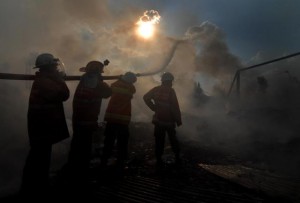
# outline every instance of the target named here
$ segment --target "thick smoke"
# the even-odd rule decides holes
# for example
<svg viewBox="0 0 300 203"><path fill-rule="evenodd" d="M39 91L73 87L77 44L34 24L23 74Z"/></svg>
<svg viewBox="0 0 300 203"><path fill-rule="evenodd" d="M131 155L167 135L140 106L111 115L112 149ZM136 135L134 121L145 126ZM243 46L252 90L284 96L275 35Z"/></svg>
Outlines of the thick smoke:
<svg viewBox="0 0 300 203"><path fill-rule="evenodd" d="M196 58L196 67L198 71L204 72L210 74L215 77L219 78L223 76L228 74L232 75L237 69L241 67L241 64L237 57L231 54L225 40L225 36L223 32L217 26L212 23L208 22L203 22L200 26L194 27L189 28L186 33L187 38L195 41L199 41L200 45L200 49L199 53Z"/></svg>
<svg viewBox="0 0 300 203"><path fill-rule="evenodd" d="M192 57L186 61L194 61L193 65L189 64L189 70L193 74L197 72L214 80L215 84L210 92L195 88L194 95L188 95L183 91L188 85L180 82L181 87L176 87L181 99L186 98L182 102L184 109L184 121L188 124L179 129L180 135L204 147L210 146L219 150L223 150L225 154L251 160L248 164L288 175L298 176L300 161L296 154L299 141L298 131L299 121L299 97L297 93L300 89L299 76L299 59L295 58L241 73L241 93L240 98L234 93L227 98L227 92L236 70L250 64L242 64L237 57L230 53L226 43L224 34L217 26L209 22L204 22L198 27L189 28L186 34L186 39L195 42L191 45L198 47L197 52L183 52ZM252 59L251 65L274 59L261 55ZM206 86L198 79L200 87ZM175 55L174 62L178 60ZM276 162L274 156L278 157Z"/></svg>
<svg viewBox="0 0 300 203"><path fill-rule="evenodd" d="M49 52L58 57L65 63L67 75L80 75L79 68L86 65L91 60L102 60L108 58L111 62L105 71L105 75L114 75L123 74L127 71L139 72L139 73L159 68L173 44L168 41L156 40L152 42L142 41L135 36L135 25L140 16L145 10L129 6L120 10L104 1L90 1L83 4L78 1L34 1L28 0L23 2L15 1L1 1L0 26L6 30L0 33L1 46L0 51L0 71L6 73L34 74L33 65L37 55L44 52ZM16 191L18 189L28 147L26 116L28 105L28 98L32 82L24 81L2 81L1 86L1 122L0 128L1 134L1 178L0 195ZM152 77L145 77L145 80L138 80L137 87L139 94L135 95L136 101L135 120L148 121L146 115L137 113L139 108L145 113L145 105L140 99L142 94L156 83ZM53 163L63 163L66 157L70 140L68 140L53 147ZM69 82L68 85L71 91L70 99L64 105L69 129L71 134L72 97L76 86L78 82ZM104 112L106 105L105 101L102 110ZM54 164L55 167L59 168L59 164ZM100 118L104 117L101 113Z"/></svg>
<svg viewBox="0 0 300 203"><path fill-rule="evenodd" d="M147 108L142 100L142 96L153 87L160 84L160 71L171 71L175 77L174 85L183 113L183 126L178 129L180 139L190 140L202 146L211 146L229 151L240 150L251 143L260 142L267 142L271 137L264 138L266 133L270 132L278 138L282 138L278 132L284 133L285 128L290 133L286 143L293 137L292 131L285 127L279 128L269 131L273 123L268 121L268 116L264 115L258 126L254 121L259 117L260 113L249 113L253 104L248 105L249 101L256 105L275 106L290 106L289 114L297 118L297 113L292 114L294 108L290 105L298 105L294 99L297 83L294 77L299 73L295 68L300 61L290 61L280 65L286 67L277 79L274 72L249 72L242 81L243 103L231 96L229 101L225 96L235 72L242 65L238 58L231 53L226 43L225 35L222 30L212 23L206 22L194 27L186 28L186 35L177 40L161 35L149 41L142 40L136 37L135 29L136 23L145 10L128 4L114 5L108 1L87 1L83 3L78 0L39 1L29 0L24 1L10 0L2 0L0 10L0 26L6 30L0 33L1 46L0 51L0 71L15 73L33 73L34 59L39 53L49 52L60 58L66 66L68 75L80 75L79 68L86 65L90 60L102 60L109 59L111 63L105 70L104 75L118 75L130 71L137 73L152 73L147 76L139 77L136 86L137 92L134 96L132 117L132 121L150 122L153 113ZM0 81L1 135L0 172L0 195L16 191L19 185L23 166L28 148L28 143L26 123L26 115L31 82L19 81ZM68 151L69 140L55 146L53 159L63 164ZM70 99L64 104L68 124L71 133L72 98L77 82L68 82L71 93ZM268 81L268 87L264 96L255 96L260 87L256 81L257 76L264 76ZM204 91L205 97L195 97L194 86L195 81L199 82ZM206 81L201 80L197 75L206 76L212 85L211 91L206 90ZM100 121L103 117L107 101L106 99L102 107ZM268 94L275 95L268 100L262 99ZM289 95L291 99L284 99L283 93ZM245 154L253 152L250 148Z"/></svg>

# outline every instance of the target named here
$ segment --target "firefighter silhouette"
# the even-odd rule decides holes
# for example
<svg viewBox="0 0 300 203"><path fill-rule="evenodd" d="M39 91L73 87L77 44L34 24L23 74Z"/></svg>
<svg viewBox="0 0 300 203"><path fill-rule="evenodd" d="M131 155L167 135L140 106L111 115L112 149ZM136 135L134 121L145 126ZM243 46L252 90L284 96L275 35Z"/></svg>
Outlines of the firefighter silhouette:
<svg viewBox="0 0 300 203"><path fill-rule="evenodd" d="M120 171L118 172L122 173L124 168L128 152L128 147L129 133L129 126L131 118L131 101L136 90L133 84L135 83L137 79L135 74L131 72L126 72L120 79L115 82L111 84L112 92L113 92L107 107L105 114L104 120L107 122L104 134L105 135L103 153L101 160L101 165L106 166L110 157L111 157L114 146L115 140L117 140L117 167Z"/></svg>
<svg viewBox="0 0 300 203"><path fill-rule="evenodd" d="M58 71L58 67L60 63L59 59L48 53L44 53L39 55L36 59L35 68L39 69L35 74L35 79L32 85L30 94L27 118L28 122L28 131L30 148L23 171L21 190L21 194L30 197L40 196L44 194L48 191L49 183L49 172L51 157L52 145L61 141L69 137L69 133L66 122L63 105L63 102L69 98L69 90L63 78L65 74Z"/></svg>
<svg viewBox="0 0 300 203"><path fill-rule="evenodd" d="M103 98L107 98L111 96L112 91L108 84L102 81L101 75L103 72L104 65L108 65L104 63L97 61L90 61L86 66L80 69L80 71L85 72L82 77L75 91L73 102L73 113L72 117L73 131L73 135L71 143L67 166L67 169L72 179L77 182L86 181L88 177L88 172L91 155L92 147L92 138L93 134L98 128L98 116L100 112L102 101Z"/></svg>
<svg viewBox="0 0 300 203"><path fill-rule="evenodd" d="M153 88L145 94L143 98L146 104L154 113L152 122L154 125L155 149L155 153L158 166L163 163L162 157L164 150L164 146L166 133L168 134L169 140L173 151L175 155L175 160L178 165L180 162L180 150L178 140L177 141L175 126L182 126L181 114L175 90L172 87L174 77L170 72L165 72L161 78L161 85Z"/></svg>

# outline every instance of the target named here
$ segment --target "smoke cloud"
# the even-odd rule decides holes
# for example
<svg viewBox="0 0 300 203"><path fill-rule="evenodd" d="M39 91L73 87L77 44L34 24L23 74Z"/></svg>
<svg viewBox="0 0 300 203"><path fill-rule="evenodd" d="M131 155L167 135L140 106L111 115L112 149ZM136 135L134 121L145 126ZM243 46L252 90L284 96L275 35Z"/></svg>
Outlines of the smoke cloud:
<svg viewBox="0 0 300 203"><path fill-rule="evenodd" d="M44 52L49 52L62 60L66 66L68 75L80 75L79 68L86 65L90 60L102 60L109 59L111 63L105 70L104 75L116 75L123 74L128 71L144 74L135 84L137 91L132 102L132 121L151 122L152 112L147 108L142 99L143 95L153 87L160 84L160 72L168 71L174 74L175 78L174 85L183 115L183 126L178 129L178 138L192 141L202 146L209 146L232 152L242 152L245 157L255 152L251 147L260 143L267 143L272 138L272 144L287 143L295 137L294 128L290 124L278 125L272 129L274 123L268 118L286 118L280 113L286 113L293 120L293 124L297 123L299 107L294 111L299 102L296 92L299 90L297 80L299 63L298 59L285 62L277 65L287 69L273 67L263 71L252 70L242 75L242 97L240 101L234 96L229 98L225 97L235 71L244 66L238 58L231 53L226 41L225 33L214 23L205 21L198 26L187 25L185 35L178 39L161 34L149 41L138 39L135 34L136 23L146 10L129 4L115 4L105 0L94 0L83 3L78 0L39 1L31 0L20 1L16 0L2 0L0 10L0 26L5 30L0 33L0 72L33 74L34 61L37 55ZM0 81L0 101L1 122L0 129L1 135L0 146L0 196L18 190L22 170L28 148L26 117L31 82L21 81ZM78 82L67 82L71 92L70 98L64 105L68 124L71 133L72 100L75 88ZM68 152L69 139L54 148L54 162L58 160L63 163ZM262 94L261 87L257 81L257 76L264 76L268 82L268 86ZM195 82L200 82L205 97L195 97ZM108 100L104 100L99 120L102 121L103 116ZM275 111L284 107L288 107L289 111ZM265 107L274 107L268 110L259 111ZM259 62L258 58L254 58L251 63ZM60 168L59 164L54 167ZM193 19L192 23L197 22Z"/></svg>
<svg viewBox="0 0 300 203"><path fill-rule="evenodd" d="M200 52L196 58L196 64L197 70L207 73L215 77L222 77L222 75L230 74L231 76L238 68L242 68L241 63L238 58L229 52L229 49L226 43L224 33L217 26L212 23L208 22L204 22L199 26L189 28L186 33L186 37L192 40L200 42Z"/></svg>

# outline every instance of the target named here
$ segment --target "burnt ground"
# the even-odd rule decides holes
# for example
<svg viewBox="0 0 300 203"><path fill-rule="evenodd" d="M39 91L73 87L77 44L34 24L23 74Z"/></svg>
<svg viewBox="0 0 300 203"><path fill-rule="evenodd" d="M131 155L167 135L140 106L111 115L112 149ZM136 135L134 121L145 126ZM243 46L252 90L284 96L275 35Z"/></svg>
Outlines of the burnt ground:
<svg viewBox="0 0 300 203"><path fill-rule="evenodd" d="M299 197L294 196L298 191L299 175L295 185L285 181L282 177L286 177L284 173L279 173L283 176L276 175L283 170L278 169L278 163L273 160L281 154L295 153L300 145L299 140L293 140L286 144L269 142L269 144L262 142L254 141L251 146L254 149L247 153L240 153L233 150L227 150L226 147L218 147L206 144L200 143L194 140L182 139L178 136L181 145L182 157L182 164L179 166L174 163L174 157L167 138L165 143L164 164L162 167L157 167L154 156L154 147L153 126L149 123L132 123L131 128L131 135L129 143L129 157L126 169L123 177L119 177L119 174L114 165L115 160L113 157L108 168L104 169L100 167L100 159L102 148L102 131L99 132L98 140L95 138L94 156L91 162L91 171L90 175L92 191L91 198L104 201L129 202L297 202ZM212 166L218 166L217 170Z"/></svg>
<svg viewBox="0 0 300 203"><path fill-rule="evenodd" d="M200 145L195 141L179 139L181 144L182 157L182 161L181 165L175 165L173 154L167 140L165 149L163 166L159 167L156 166L154 155L154 139L152 133L153 125L142 123L133 123L131 130L131 135L129 145L129 157L126 168L122 176L116 168L114 156L112 158L107 168L100 168L100 160L103 136L101 129L96 135L94 141L93 156L91 160L91 165L88 183L84 183L67 184L61 180L59 171L53 171L51 178L52 184L49 200L53 201L58 200L83 200L86 202L94 201L111 202L113 201L118 202L299 202L299 196L295 196L299 188L299 178L294 180L292 186L283 182L281 176L271 175L276 170L272 166L272 161L262 154L273 154L276 158L275 150L278 153L285 151L292 151L299 148L300 144L299 140L295 140L287 145L277 144L275 147L273 143L268 146L262 143L255 143L257 149L261 150L261 156L257 157L250 154L236 154L213 147L205 145ZM1 202L7 202L19 200L17 195L2 198ZM254 184L259 181L259 186ZM242 171L247 169L247 173ZM236 166L245 166L245 168ZM256 173L259 169L260 173ZM287 188L287 184L291 189Z"/></svg>

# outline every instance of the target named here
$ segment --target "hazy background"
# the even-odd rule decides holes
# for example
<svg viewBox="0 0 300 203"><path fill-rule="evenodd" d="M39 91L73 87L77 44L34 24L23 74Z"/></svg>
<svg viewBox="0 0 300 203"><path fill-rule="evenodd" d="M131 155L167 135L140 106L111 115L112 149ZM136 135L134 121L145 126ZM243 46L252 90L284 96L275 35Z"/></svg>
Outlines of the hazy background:
<svg viewBox="0 0 300 203"><path fill-rule="evenodd" d="M174 87L177 93L183 115L183 126L178 130L181 139L187 139L200 144L253 155L260 150L254 147L265 144L274 148L281 144L288 144L298 137L299 115L299 70L300 56L243 73L241 80L241 97L238 101L233 93L229 99L226 96L235 73L237 69L294 53L299 51L300 17L300 2L296 0L260 0L244 1L234 0L220 1L214 0L166 1L116 0L118 1L91 0L84 2L77 0L1 0L0 5L0 72L9 73L34 74L33 66L37 55L44 52L51 53L63 61L68 75L80 75L79 68L84 66L91 60L111 60L103 75L122 74L129 70L138 73L153 71L162 68L161 65L171 52L174 39L187 39L184 43L179 44L169 65L165 70L173 73L175 77ZM18 81L0 80L0 195L14 192L18 189L25 159L29 148L27 135L26 118L31 81ZM137 92L133 100L132 121L150 122L152 114L142 101L143 94L155 85L159 85L159 74L152 76L138 78L136 85ZM157 36L150 40L143 40L135 35L136 23L146 10L157 10L161 16L161 21L157 26ZM300 163L294 151L287 155L269 155L268 159L276 159L281 166L280 160L285 160L284 164L295 175L295 166ZM71 133L71 107L74 90L78 82L68 82L72 97L64 104L68 124ZM53 157L67 155L69 139L54 146ZM195 98L195 82L199 82L204 92L210 98L205 102ZM265 92L256 79L261 75L269 82ZM104 113L107 101L101 106ZM104 117L101 113L99 121Z"/></svg>

